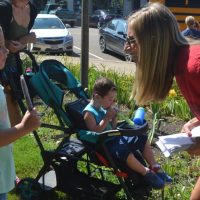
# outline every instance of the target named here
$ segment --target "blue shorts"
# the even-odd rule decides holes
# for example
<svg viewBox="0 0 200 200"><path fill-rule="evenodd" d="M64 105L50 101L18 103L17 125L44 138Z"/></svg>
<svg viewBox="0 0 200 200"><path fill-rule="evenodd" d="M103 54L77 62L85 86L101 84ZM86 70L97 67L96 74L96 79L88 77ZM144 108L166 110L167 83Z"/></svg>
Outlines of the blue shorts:
<svg viewBox="0 0 200 200"><path fill-rule="evenodd" d="M147 135L137 135L139 136L128 137L124 136L120 137L117 137L110 141L106 143L106 145L108 148L108 149L113 157L118 159L124 162L126 162L127 159L130 153L134 154L137 150L138 151L142 153L143 153L148 137Z"/></svg>

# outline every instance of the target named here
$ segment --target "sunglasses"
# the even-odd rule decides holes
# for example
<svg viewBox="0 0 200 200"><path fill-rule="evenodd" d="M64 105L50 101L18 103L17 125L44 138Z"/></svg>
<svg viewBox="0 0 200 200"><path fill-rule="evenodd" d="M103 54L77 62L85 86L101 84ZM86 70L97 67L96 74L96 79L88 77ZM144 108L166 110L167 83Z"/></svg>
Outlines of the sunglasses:
<svg viewBox="0 0 200 200"><path fill-rule="evenodd" d="M131 36L127 36L126 38L126 42L130 45L132 44L136 44L136 40L135 37Z"/></svg>

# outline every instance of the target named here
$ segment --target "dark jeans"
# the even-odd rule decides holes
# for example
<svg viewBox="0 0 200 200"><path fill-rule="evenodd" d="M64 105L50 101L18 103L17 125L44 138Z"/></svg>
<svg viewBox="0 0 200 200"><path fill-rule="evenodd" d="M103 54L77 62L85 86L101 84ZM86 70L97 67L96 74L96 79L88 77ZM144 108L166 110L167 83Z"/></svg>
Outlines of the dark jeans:
<svg viewBox="0 0 200 200"><path fill-rule="evenodd" d="M139 136L129 137L121 136L123 137L117 137L114 139L108 142L107 141L107 146L112 155L116 158L124 162L126 162L127 158L130 153L134 153L133 154L137 151L138 151L142 153L144 151L145 145L147 141L147 135L137 135Z"/></svg>

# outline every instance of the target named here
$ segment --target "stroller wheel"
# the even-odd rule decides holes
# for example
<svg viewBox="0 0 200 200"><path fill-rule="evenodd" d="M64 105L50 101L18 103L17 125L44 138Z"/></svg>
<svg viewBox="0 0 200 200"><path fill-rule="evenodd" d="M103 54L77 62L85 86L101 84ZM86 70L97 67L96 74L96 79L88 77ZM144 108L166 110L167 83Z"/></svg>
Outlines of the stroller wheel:
<svg viewBox="0 0 200 200"><path fill-rule="evenodd" d="M22 179L18 184L17 183L16 190L19 195L21 199L22 200L40 200L41 198L40 199L42 192L42 190L40 185L35 179L31 178L24 178L26 179Z"/></svg>

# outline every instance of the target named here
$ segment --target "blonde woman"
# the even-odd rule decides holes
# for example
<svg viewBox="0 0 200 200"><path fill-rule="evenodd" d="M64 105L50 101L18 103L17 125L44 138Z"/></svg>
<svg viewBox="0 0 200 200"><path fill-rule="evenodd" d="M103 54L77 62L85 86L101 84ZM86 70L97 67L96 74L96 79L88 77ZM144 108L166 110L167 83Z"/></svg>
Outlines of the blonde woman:
<svg viewBox="0 0 200 200"><path fill-rule="evenodd" d="M200 77L200 44L190 44L182 35L179 29L176 19L169 9L163 5L158 3L149 3L147 6L131 15L128 20L128 24L127 41L125 45L125 50L131 53L137 54L137 58L134 89L132 95L138 105L142 105L154 101L160 101L165 99L172 85L173 80L175 76L178 85L189 106L195 117L188 122L183 126L182 131L191 134L191 130L196 126L200 125L200 89L199 85ZM191 200L195 200L200 199L200 178L191 196ZM189 153L194 154L200 154L200 145L197 144L189 150Z"/></svg>

